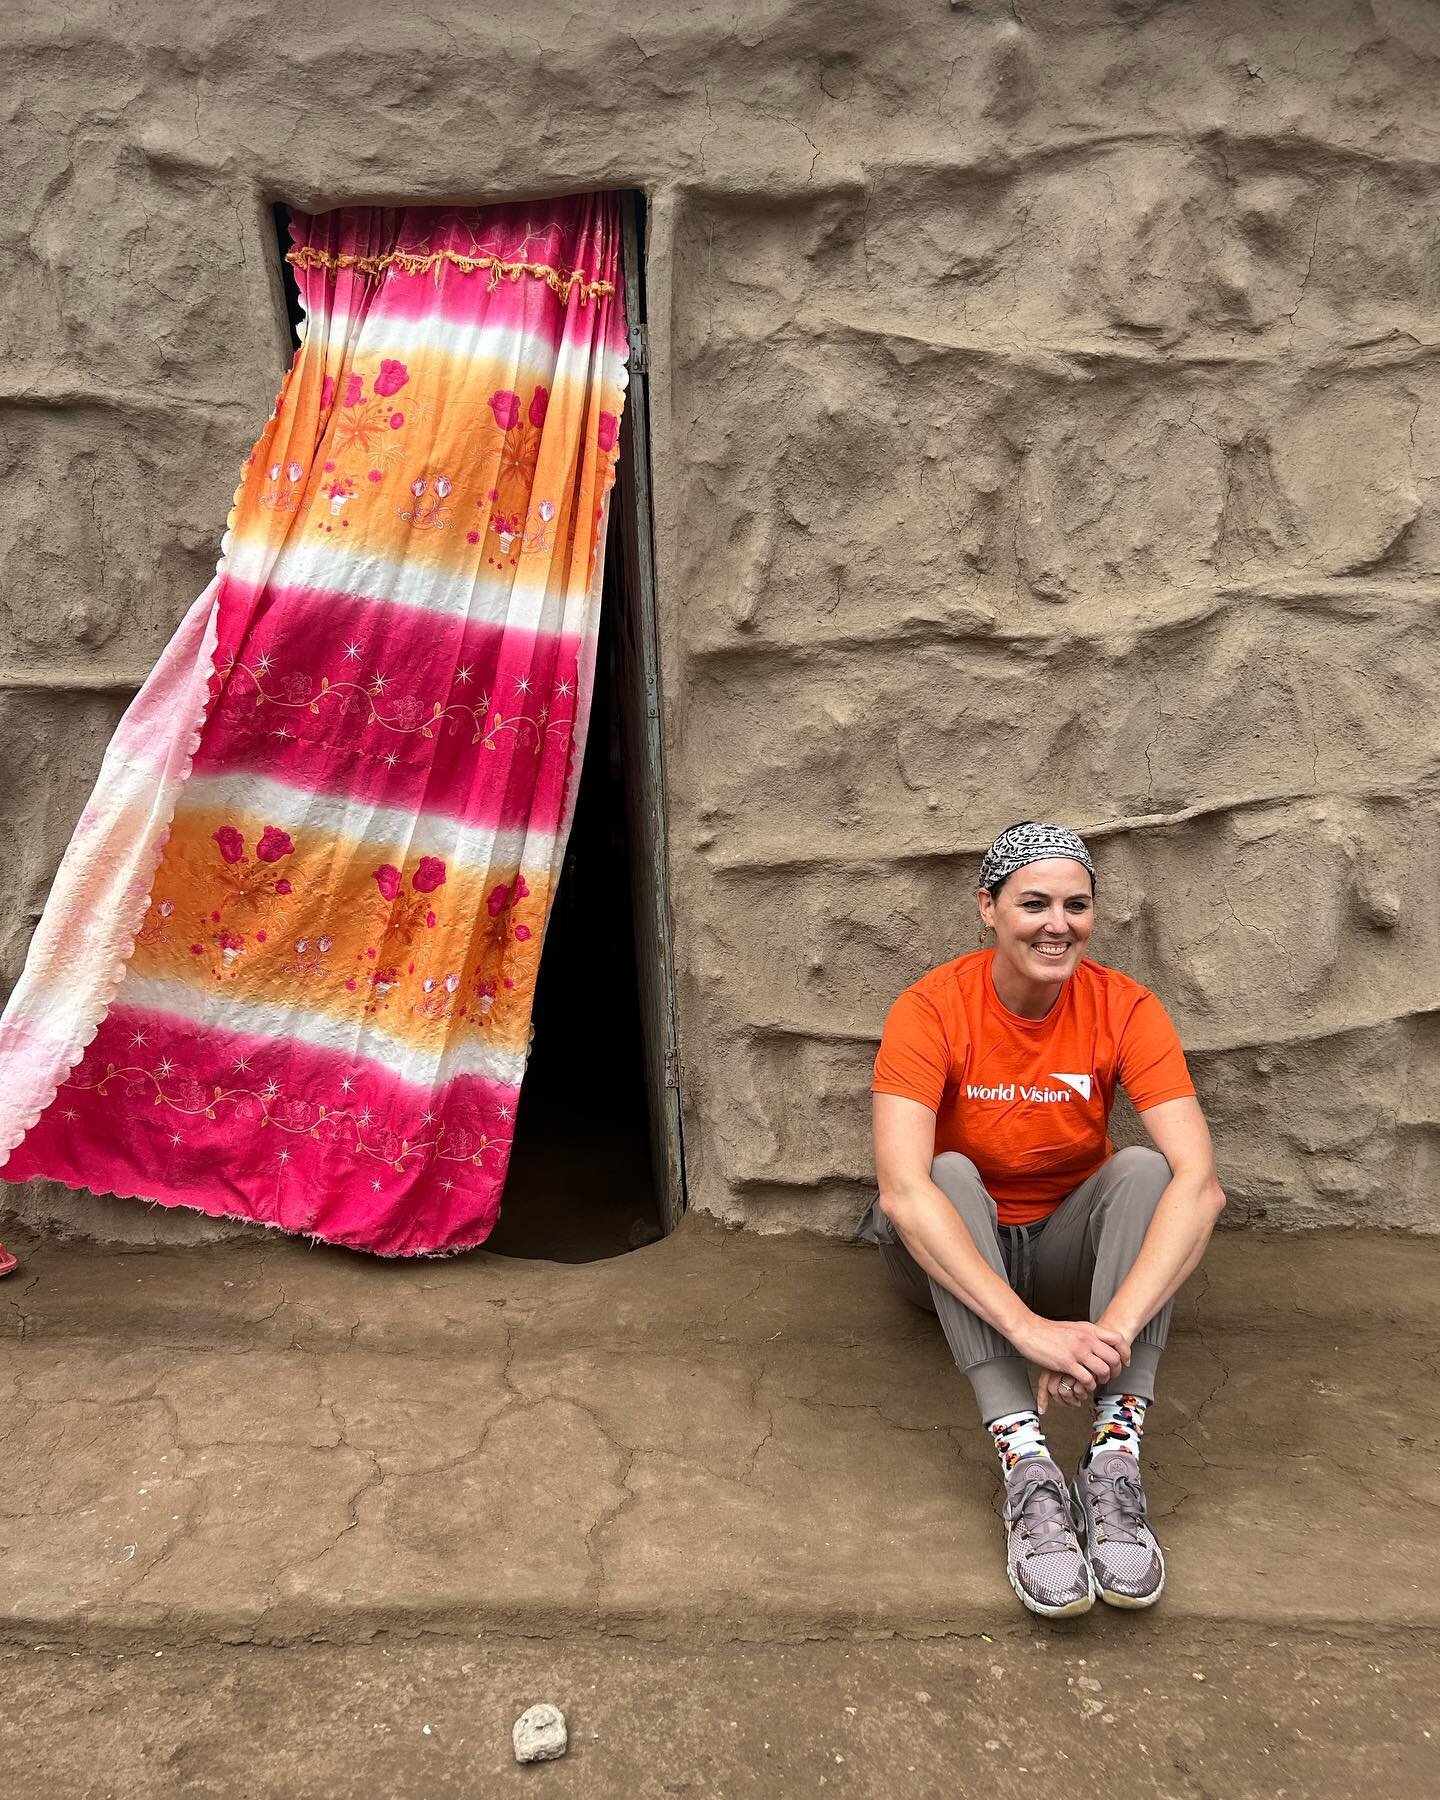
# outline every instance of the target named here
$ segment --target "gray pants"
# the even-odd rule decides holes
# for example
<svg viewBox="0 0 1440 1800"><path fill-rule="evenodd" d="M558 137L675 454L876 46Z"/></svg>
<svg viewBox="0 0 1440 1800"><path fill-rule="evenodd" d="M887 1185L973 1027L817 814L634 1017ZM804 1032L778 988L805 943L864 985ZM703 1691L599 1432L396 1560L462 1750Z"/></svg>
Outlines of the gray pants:
<svg viewBox="0 0 1440 1800"><path fill-rule="evenodd" d="M1171 1171L1167 1160L1153 1148L1122 1148L1042 1221L1028 1227L1004 1227L973 1163L960 1153L944 1152L932 1163L932 1179L955 1207L981 1255L1035 1311L1048 1318L1098 1320L1134 1263ZM958 1365L970 1379L983 1420L1034 1407L1034 1396L1024 1360L1007 1339L919 1266L876 1201L857 1230L857 1239L878 1245L887 1275L909 1299L937 1314ZM1172 1318L1172 1300L1149 1321L1133 1343L1131 1365L1097 1389L1100 1394L1128 1392L1153 1401L1156 1374Z"/></svg>

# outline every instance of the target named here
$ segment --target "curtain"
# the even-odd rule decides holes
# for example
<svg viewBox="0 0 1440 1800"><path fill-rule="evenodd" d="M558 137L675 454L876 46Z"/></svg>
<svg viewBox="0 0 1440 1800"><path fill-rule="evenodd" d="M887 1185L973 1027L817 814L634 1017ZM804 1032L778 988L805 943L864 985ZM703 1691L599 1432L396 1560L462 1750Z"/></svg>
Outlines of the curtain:
<svg viewBox="0 0 1440 1800"><path fill-rule="evenodd" d="M292 220L292 252L305 313L302 342L273 414L245 466L216 571L115 732L0 1026L0 1172L245 1219L391 1256L453 1250L483 1242L497 1217L530 1035L535 974L576 795L594 674L605 528L625 382L626 331L618 279L619 209L613 194L483 208L350 208Z"/></svg>

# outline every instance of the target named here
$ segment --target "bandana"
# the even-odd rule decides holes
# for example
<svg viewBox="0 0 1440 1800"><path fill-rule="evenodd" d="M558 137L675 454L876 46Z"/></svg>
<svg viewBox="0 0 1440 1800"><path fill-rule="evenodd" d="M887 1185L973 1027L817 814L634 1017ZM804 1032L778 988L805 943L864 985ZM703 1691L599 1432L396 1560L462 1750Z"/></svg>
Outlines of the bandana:
<svg viewBox="0 0 1440 1800"><path fill-rule="evenodd" d="M978 886L992 891L1018 869L1040 860L1066 858L1078 861L1089 871L1093 883L1095 879L1094 865L1083 841L1075 832L1057 824L1028 821L1006 830L994 841L982 862Z"/></svg>

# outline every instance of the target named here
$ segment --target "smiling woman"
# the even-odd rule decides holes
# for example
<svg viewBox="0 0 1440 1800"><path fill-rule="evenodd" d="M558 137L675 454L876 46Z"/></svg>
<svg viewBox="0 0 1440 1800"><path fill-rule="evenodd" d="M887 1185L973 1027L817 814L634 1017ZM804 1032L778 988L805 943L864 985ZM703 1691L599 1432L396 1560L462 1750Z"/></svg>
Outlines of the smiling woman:
<svg viewBox="0 0 1440 1800"><path fill-rule="evenodd" d="M1026 820L999 835L982 862L976 896L980 918L995 944L936 968L898 998L887 1019L872 1084L878 1193L857 1234L880 1248L886 1272L908 1297L937 1314L999 1452L1006 1486L1007 1570L1019 1599L1034 1612L1061 1618L1088 1610L1097 1596L1120 1607L1149 1607L1166 1580L1163 1556L1147 1520L1138 1452L1176 1291L1198 1263L1223 1203L1206 1126L1174 1027L1156 997L1130 978L1085 957L1095 918L1096 869L1080 836L1062 826ZM1077 1406L1093 1395L1096 1425L1070 1497L1039 1426L1050 1400ZM1115 1150L1107 1134L1111 1107L1121 1086L1139 1113L1156 1148ZM1026 1370L1026 1358L1041 1367L1038 1404Z"/></svg>

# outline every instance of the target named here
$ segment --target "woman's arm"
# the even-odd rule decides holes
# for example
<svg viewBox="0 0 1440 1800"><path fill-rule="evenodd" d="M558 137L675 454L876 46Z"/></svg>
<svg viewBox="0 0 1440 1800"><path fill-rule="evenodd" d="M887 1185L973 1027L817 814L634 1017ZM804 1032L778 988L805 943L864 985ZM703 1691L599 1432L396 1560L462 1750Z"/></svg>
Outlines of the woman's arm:
<svg viewBox="0 0 1440 1800"><path fill-rule="evenodd" d="M1018 1353L1047 1368L1072 1377L1087 1391L1114 1374L1129 1360L1129 1347L1106 1321L1049 1322L1033 1312L981 1255L963 1221L930 1176L935 1144L935 1113L918 1102L894 1095L873 1095L874 1142L880 1207L920 1267L1009 1340Z"/></svg>
<svg viewBox="0 0 1440 1800"><path fill-rule="evenodd" d="M1209 1132L1198 1099L1188 1097L1167 1101L1139 1113L1140 1118L1157 1149L1166 1157L1173 1175L1160 1200L1134 1264L1098 1322L1122 1333L1128 1345L1197 1267L1225 1202L1214 1160Z"/></svg>

